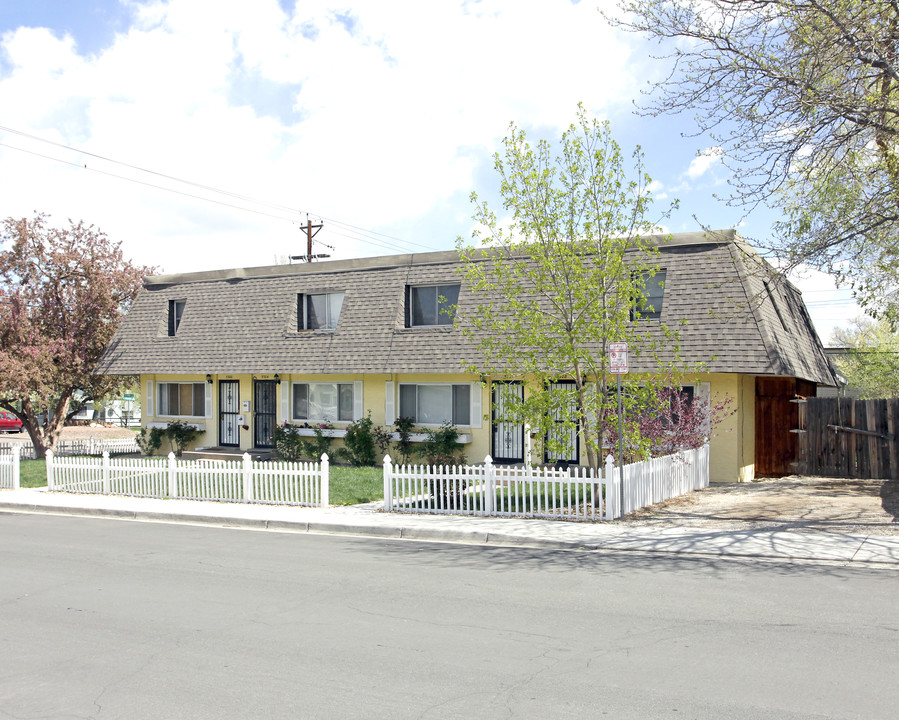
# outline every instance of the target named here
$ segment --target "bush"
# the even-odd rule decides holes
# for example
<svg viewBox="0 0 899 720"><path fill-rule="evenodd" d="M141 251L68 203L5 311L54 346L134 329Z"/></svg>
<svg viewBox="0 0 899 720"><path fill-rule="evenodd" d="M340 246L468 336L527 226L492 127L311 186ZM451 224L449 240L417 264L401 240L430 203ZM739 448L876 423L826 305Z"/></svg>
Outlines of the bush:
<svg viewBox="0 0 899 720"><path fill-rule="evenodd" d="M161 446L165 431L160 428L148 428L142 427L136 437L136 441L143 454L147 456L153 455Z"/></svg>
<svg viewBox="0 0 899 720"><path fill-rule="evenodd" d="M436 430L427 431L428 440L415 450L425 457L428 464L433 465L449 465L464 464L465 457L458 443L459 432L457 428L447 421Z"/></svg>
<svg viewBox="0 0 899 720"><path fill-rule="evenodd" d="M395 420L394 426L400 440L396 441L396 448L399 455L400 464L409 464L409 459L414 452L414 446L411 440L411 434L414 423L413 419L409 417L400 417Z"/></svg>
<svg viewBox="0 0 899 720"><path fill-rule="evenodd" d="M325 453L330 454L331 437L324 434L325 430L334 429L330 423L323 423L313 426L306 425L305 428L311 428L315 434L314 439L307 440L299 434L300 427L286 423L275 427L272 436L274 449L278 459L290 462L309 460L316 462L320 461L321 455Z"/></svg>
<svg viewBox="0 0 899 720"><path fill-rule="evenodd" d="M173 421L168 424L165 432L169 439L173 452L180 457L189 444L195 439L199 431L194 427L186 423L179 421Z"/></svg>
<svg viewBox="0 0 899 720"><path fill-rule="evenodd" d="M333 438L329 435L324 434L324 430L333 430L333 424L326 422L311 426L315 434L314 438L302 443L306 457L315 462L319 462L322 454L327 454L331 455L330 448Z"/></svg>
<svg viewBox="0 0 899 720"><path fill-rule="evenodd" d="M305 440L299 436L298 427L286 423L275 427L272 435L273 445L275 453L280 460L291 462L295 462L304 458Z"/></svg>
<svg viewBox="0 0 899 720"><path fill-rule="evenodd" d="M379 427L374 425L369 412L368 416L348 425L344 442L345 447L339 451L339 455L351 465L359 467L368 466L378 466L390 442L390 435Z"/></svg>

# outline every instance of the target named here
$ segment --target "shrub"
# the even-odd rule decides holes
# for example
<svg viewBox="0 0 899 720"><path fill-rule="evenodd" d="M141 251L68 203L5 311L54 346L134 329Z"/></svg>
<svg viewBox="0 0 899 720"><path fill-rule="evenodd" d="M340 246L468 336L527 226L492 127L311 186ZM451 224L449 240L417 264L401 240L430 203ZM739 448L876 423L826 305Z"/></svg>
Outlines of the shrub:
<svg viewBox="0 0 899 720"><path fill-rule="evenodd" d="M379 427L374 425L369 412L368 416L348 425L344 442L345 447L339 451L340 457L344 459L350 464L357 467L378 465L390 442L389 434Z"/></svg>
<svg viewBox="0 0 899 720"><path fill-rule="evenodd" d="M173 452L180 457L189 444L195 439L199 431L194 427L186 423L179 421L173 421L168 424L165 432L169 439Z"/></svg>
<svg viewBox="0 0 899 720"><path fill-rule="evenodd" d="M276 426L272 435L274 450L279 459L290 462L305 460L320 461L322 453L330 453L331 437L324 434L325 430L334 429L330 423L323 423L313 426L303 426L313 430L315 434L314 438L307 440L299 434L300 427L285 423L280 426Z"/></svg>
<svg viewBox="0 0 899 720"><path fill-rule="evenodd" d="M333 430L333 425L328 422L317 424L312 426L314 433L314 438L304 442L303 445L306 457L316 462L320 460L322 454L330 454L330 448L333 438L329 435L325 435L324 430Z"/></svg>
<svg viewBox="0 0 899 720"><path fill-rule="evenodd" d="M396 443L396 448L399 455L401 464L408 464L409 459L414 452L414 446L411 440L411 434L414 423L413 419L409 417L398 417L394 424L395 430L399 437Z"/></svg>
<svg viewBox="0 0 899 720"><path fill-rule="evenodd" d="M153 455L161 446L165 431L160 428L150 428L142 427L136 437L136 441L143 454L147 456Z"/></svg>
<svg viewBox="0 0 899 720"><path fill-rule="evenodd" d="M279 459L290 462L295 462L304 458L305 441L300 437L296 426L290 425L285 422L283 425L276 426L273 431L272 438L275 453Z"/></svg>
<svg viewBox="0 0 899 720"><path fill-rule="evenodd" d="M459 432L457 428L448 421L435 430L429 430L427 433L428 439L415 451L424 456L429 465L448 465L463 464L466 459L458 443Z"/></svg>

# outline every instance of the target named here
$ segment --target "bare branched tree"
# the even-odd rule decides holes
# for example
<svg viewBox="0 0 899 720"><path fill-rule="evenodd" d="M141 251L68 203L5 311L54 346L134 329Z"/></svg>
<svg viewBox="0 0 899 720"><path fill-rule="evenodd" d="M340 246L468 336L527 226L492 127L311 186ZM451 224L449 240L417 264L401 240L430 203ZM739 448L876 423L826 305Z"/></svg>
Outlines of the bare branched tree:
<svg viewBox="0 0 899 720"><path fill-rule="evenodd" d="M769 242L754 240L759 247L777 252L786 269L804 263L836 275L839 281L852 286L860 303L874 316L899 317L899 157L897 153L899 123L899 3L894 0L620 0L620 15L608 19L616 26L645 34L659 43L671 73L653 89L641 111L646 114L690 112L695 116L697 134L707 133L719 143L732 177L733 192L729 202L752 207L763 202L784 212Z"/></svg>

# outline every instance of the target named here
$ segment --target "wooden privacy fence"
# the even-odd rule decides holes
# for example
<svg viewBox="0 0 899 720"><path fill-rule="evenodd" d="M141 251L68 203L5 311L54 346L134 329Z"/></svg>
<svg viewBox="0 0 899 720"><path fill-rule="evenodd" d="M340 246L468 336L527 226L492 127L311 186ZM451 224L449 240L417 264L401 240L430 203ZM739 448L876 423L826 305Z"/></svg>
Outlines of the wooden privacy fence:
<svg viewBox="0 0 899 720"><path fill-rule="evenodd" d="M621 517L619 473L610 454L602 472L595 474L592 469L575 467L565 470L549 467L518 467L494 465L489 455L481 465L451 466L396 466L388 455L384 460L384 510L396 512L542 518L574 520L610 520ZM700 448L624 466L624 513L707 486L709 481L708 444Z"/></svg>
<svg viewBox="0 0 899 720"><path fill-rule="evenodd" d="M110 455L139 453L140 449L135 439L127 438L122 438L98 440L90 436L90 438L57 442L54 452L57 457L64 455L100 455L107 451ZM20 451L20 458L28 460L35 459L35 452L32 443L6 443L0 444L0 456L10 453L13 447L18 447Z"/></svg>
<svg viewBox="0 0 899 720"><path fill-rule="evenodd" d="M797 400L799 407L799 426L794 432L798 432L796 471L802 474L864 479L899 479L899 399L885 399L863 400L849 398L812 397Z"/></svg>
<svg viewBox="0 0 899 720"><path fill-rule="evenodd" d="M301 463L253 461L249 454L244 454L241 461L204 460L178 460L172 452L165 458L125 458L111 459L107 451L100 458L86 457L61 458L48 451L46 464L48 489L55 491L125 495L144 497L296 505L323 507L329 505L329 459L324 453L320 463Z"/></svg>
<svg viewBox="0 0 899 720"><path fill-rule="evenodd" d="M8 453L0 455L0 489L11 489L16 490L20 488L20 455L18 446L14 446Z"/></svg>

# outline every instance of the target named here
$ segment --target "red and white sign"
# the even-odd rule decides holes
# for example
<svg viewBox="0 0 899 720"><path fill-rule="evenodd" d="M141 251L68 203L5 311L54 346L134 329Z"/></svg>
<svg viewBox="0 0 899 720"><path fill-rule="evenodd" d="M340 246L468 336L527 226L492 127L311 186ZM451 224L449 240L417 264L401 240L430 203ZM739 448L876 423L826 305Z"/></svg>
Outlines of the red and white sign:
<svg viewBox="0 0 899 720"><path fill-rule="evenodd" d="M624 342L610 343L609 347L610 367L611 374L628 374L628 344Z"/></svg>

